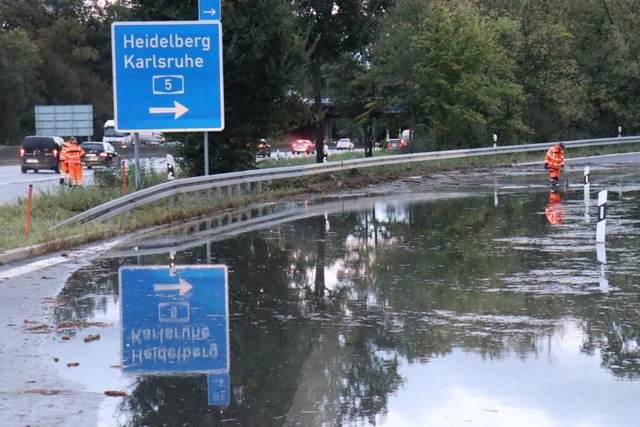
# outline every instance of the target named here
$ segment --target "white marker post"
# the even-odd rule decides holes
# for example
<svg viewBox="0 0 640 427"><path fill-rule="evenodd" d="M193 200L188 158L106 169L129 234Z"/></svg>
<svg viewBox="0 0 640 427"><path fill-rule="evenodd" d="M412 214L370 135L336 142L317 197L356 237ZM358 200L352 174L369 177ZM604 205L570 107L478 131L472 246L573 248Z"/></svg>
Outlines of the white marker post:
<svg viewBox="0 0 640 427"><path fill-rule="evenodd" d="M175 177L175 162L173 157L171 154L167 154L166 156L168 180L173 180Z"/></svg>
<svg viewBox="0 0 640 427"><path fill-rule="evenodd" d="M609 285L608 281L606 277L606 270L605 265L607 264L605 243L596 243L597 257L598 262L600 262L600 270L599 287L601 291L605 293L609 291Z"/></svg>
<svg viewBox="0 0 640 427"><path fill-rule="evenodd" d="M598 193L598 216L596 234L596 243L605 243L606 214L607 206L607 190L604 190Z"/></svg>
<svg viewBox="0 0 640 427"><path fill-rule="evenodd" d="M584 198L585 210L585 214L584 218L586 223L590 222L589 210L590 194L590 183L589 179L590 169L587 165L584 169Z"/></svg>
<svg viewBox="0 0 640 427"><path fill-rule="evenodd" d="M584 198L585 204L588 204L589 198L590 182L589 178L590 170L589 166L584 167Z"/></svg>

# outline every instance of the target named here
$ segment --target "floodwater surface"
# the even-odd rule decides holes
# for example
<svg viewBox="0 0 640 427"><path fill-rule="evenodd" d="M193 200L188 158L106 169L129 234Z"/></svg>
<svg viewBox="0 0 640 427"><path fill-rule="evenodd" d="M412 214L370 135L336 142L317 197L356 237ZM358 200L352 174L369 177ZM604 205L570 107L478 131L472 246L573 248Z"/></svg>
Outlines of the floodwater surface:
<svg viewBox="0 0 640 427"><path fill-rule="evenodd" d="M396 195L346 198L325 202L260 206L145 235L99 258L92 266L78 271L69 279L54 313L61 332L45 347L63 362L81 362L75 369L62 368L60 372L93 391L120 390L127 396L107 399L101 409L101 426L595 426L640 426L640 414L635 406L640 392L640 294L637 263L640 244L640 193L635 175L621 171L597 171L586 202L582 185L573 185L567 193L555 194L526 176L480 176L469 182L462 177L420 177L398 184ZM184 372L179 361L142 372L129 372L123 359L120 282L120 267L226 266L228 278L229 373ZM607 189L606 245L596 245L597 192ZM179 307L172 315L180 318Z"/></svg>

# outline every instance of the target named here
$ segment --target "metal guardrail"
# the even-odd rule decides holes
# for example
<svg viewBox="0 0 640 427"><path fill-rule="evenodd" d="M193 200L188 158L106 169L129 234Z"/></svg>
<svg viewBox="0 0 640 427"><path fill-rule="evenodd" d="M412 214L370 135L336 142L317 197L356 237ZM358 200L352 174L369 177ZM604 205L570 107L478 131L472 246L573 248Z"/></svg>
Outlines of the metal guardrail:
<svg viewBox="0 0 640 427"><path fill-rule="evenodd" d="M540 151L546 150L558 142L466 149L392 155L312 164L308 165L263 169L179 179L167 182L132 193L88 210L70 218L52 227L53 229L78 223L86 223L92 221L103 221L124 212L171 196L205 190L228 188L227 194L233 194L232 188L257 183L362 168L477 156ZM640 143L640 136L626 137L564 141L566 148L636 143Z"/></svg>

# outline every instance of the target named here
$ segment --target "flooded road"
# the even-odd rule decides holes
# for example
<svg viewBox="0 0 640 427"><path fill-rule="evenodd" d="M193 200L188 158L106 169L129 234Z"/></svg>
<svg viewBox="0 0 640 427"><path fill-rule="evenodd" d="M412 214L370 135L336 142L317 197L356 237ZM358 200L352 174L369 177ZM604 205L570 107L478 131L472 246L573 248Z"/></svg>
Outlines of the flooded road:
<svg viewBox="0 0 640 427"><path fill-rule="evenodd" d="M632 169L592 169L589 200L585 201L581 170L574 168L568 193L555 194L538 182L541 174L481 173L415 177L380 190L378 195L346 197L321 203L291 203L254 207L143 235L107 253L70 277L54 308L57 332L43 349L59 360L60 374L100 393L110 389L127 395L105 401L100 410L100 426L517 426L639 426L640 415L635 407L640 390L640 286L637 263L640 244L640 180ZM132 372L125 338L132 333L127 318L136 315L137 307L120 309L123 298L121 268L195 268L213 266L226 268L228 312L225 331L194 323L197 312L181 312L182 290L174 289L168 324L149 326L146 333L197 341L215 334L229 345L229 371L199 369L210 366L206 359L226 356L198 350L188 356L201 359L190 372L179 357L154 348L161 356ZM597 192L607 189L606 243L598 259L596 242ZM211 297L201 293L190 300L192 307Z"/></svg>

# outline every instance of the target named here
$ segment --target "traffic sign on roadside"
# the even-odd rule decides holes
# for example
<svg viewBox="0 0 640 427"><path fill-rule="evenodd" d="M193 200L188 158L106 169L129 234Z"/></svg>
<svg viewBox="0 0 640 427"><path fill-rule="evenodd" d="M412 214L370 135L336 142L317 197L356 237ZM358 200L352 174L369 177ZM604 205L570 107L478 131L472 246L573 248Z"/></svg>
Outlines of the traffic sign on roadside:
<svg viewBox="0 0 640 427"><path fill-rule="evenodd" d="M199 0L199 20L209 20L220 21L221 17L221 0Z"/></svg>
<svg viewBox="0 0 640 427"><path fill-rule="evenodd" d="M115 22L112 26L112 43L114 110L114 117L117 130L127 132L150 131L221 131L224 127L224 113L222 55L222 32L220 21L200 21L132 22Z"/></svg>
<svg viewBox="0 0 640 427"><path fill-rule="evenodd" d="M229 372L229 340L227 270L225 266L184 266L180 267L121 267L120 272L120 285L122 336L122 364L124 372L154 372L158 373L181 372Z"/></svg>

